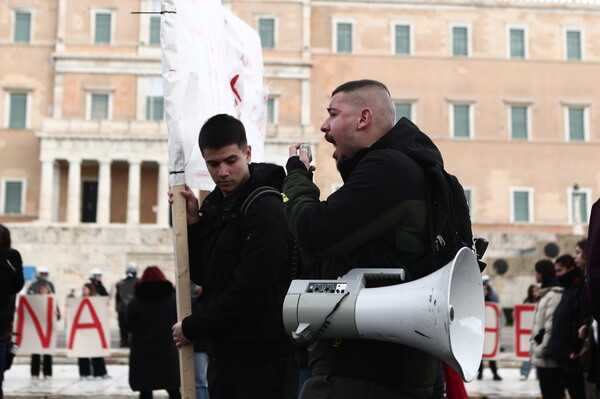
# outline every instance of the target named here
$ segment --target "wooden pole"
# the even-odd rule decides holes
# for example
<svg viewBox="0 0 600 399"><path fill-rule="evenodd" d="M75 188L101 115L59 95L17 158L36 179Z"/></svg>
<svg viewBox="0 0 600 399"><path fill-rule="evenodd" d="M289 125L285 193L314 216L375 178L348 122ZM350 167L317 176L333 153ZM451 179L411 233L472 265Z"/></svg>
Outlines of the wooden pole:
<svg viewBox="0 0 600 399"><path fill-rule="evenodd" d="M180 321L187 316L191 315L191 300L188 243L186 208L185 198L179 193L185 189L185 185L178 185L171 187L173 203L172 208L173 234L175 257L177 308L178 321ZM193 344L189 344L179 348L179 364L180 370L181 392L182 399L196 399L196 393L194 367L194 351Z"/></svg>

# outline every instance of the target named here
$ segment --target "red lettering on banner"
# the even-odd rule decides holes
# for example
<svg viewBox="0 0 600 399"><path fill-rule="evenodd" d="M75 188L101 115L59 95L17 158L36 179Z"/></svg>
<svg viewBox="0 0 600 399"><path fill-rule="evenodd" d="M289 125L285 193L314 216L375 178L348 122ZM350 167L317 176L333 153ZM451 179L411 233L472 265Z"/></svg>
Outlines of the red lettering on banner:
<svg viewBox="0 0 600 399"><path fill-rule="evenodd" d="M532 332L531 325L524 323L524 314L535 311L535 305L516 305L514 309L515 327L515 352L516 356L521 357L529 357L530 353L529 352L530 347L529 344L529 338ZM521 340L522 336L526 336L526 344L524 349L521 344Z"/></svg>
<svg viewBox="0 0 600 399"><path fill-rule="evenodd" d="M489 302L485 302L486 314L489 307L495 315L494 326L488 326L487 317L486 318L485 333L486 338L491 335L494 340L493 348L492 352L488 353L483 353L483 358L492 358L496 357L499 345L500 331L499 314L500 316L498 305L495 303Z"/></svg>
<svg viewBox="0 0 600 399"><path fill-rule="evenodd" d="M235 95L235 103L236 105L241 102L242 102L242 99L238 91L235 87L236 84L240 76L241 75L237 74L231 79L230 84L232 90Z"/></svg>
<svg viewBox="0 0 600 399"><path fill-rule="evenodd" d="M107 342L102 325L92 304L89 298L83 298L75 314L71 331L68 343L68 349L73 349L73 345L76 332L80 329L97 329L101 342L102 348L107 349L108 347ZM92 323L80 323L79 320L81 316L84 306L87 306L93 321Z"/></svg>
<svg viewBox="0 0 600 399"><path fill-rule="evenodd" d="M50 346L53 331L54 297L50 296L47 297L47 303L45 315L46 317L46 333L44 333L40 321L31 306L29 302L25 296L20 296L17 310L18 320L16 331L17 338L16 342L17 346L21 346L23 335L23 329L25 310L29 313L33 322L41 344L42 348L49 348Z"/></svg>

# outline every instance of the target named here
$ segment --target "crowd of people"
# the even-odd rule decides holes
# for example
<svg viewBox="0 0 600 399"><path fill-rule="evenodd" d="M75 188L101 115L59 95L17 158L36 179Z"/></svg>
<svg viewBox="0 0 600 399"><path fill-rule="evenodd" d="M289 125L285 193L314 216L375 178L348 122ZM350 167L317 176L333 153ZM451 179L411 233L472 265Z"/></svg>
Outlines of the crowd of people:
<svg viewBox="0 0 600 399"><path fill-rule="evenodd" d="M442 156L435 144L406 117L395 123L395 108L388 89L379 81L361 80L343 83L332 92L326 118L321 127L325 140L333 145L333 156L344 184L323 201L313 178L315 170L307 149L296 143L289 147L287 170L272 164L252 162L252 153L242 121L228 115L214 115L199 130L198 145L216 189L200 202L189 186L168 199L186 202L190 275L193 282L194 309L190 316L177 320L174 287L157 266L148 266L138 280L135 265L127 265L125 278L117 284L116 310L119 316L120 345L130 348L129 383L141 398L151 398L153 390L166 390L170 398L180 398L177 346L196 345L197 399L336 399L444 398L444 383L457 376L432 354L405 345L365 339L322 338L311 345L309 352L296 346L283 328L282 303L292 278L336 279L354 268L404 268L407 282L432 273L433 245L430 234L431 188L422 166L408 154L417 152L435 167L443 168ZM563 397L567 390L572 399L597 396L598 368L597 325L589 315L599 311L585 301L587 280L588 294L599 291L597 269L585 275L585 263L597 267L598 239L592 240L598 221L590 226L590 241L580 241L575 255L562 255L554 261L540 261L534 266L540 295L529 294L527 301L536 305L530 364L535 365L543 397ZM7 230L0 225L3 279L11 282L10 288L2 286L0 301L14 307L14 295L24 284L18 277L21 259L5 237ZM81 378L93 377L108 378L103 358L79 359ZM99 270L93 270L82 290L83 296L108 295ZM305 382L298 359L305 354L310 375ZM499 301L490 284L484 283L487 301ZM37 283L36 294L53 293L52 285ZM0 338L10 341L10 333L2 319ZM0 345L0 367L4 361L7 344ZM490 363L495 380L501 380L496 363ZM448 398L465 397L462 381L456 395ZM48 370L44 359L43 374L51 376L51 358ZM599 299L590 294L592 305Z"/></svg>

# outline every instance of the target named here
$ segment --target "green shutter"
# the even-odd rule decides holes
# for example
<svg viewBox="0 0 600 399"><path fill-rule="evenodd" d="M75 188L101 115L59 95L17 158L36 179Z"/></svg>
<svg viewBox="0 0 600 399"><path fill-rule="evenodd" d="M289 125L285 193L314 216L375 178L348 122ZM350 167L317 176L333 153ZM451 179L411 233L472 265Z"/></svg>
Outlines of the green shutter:
<svg viewBox="0 0 600 399"><path fill-rule="evenodd" d="M262 18L264 19L259 19L259 35L261 40L261 44L263 48L274 48L275 44L274 35L275 23L274 19L268 19Z"/></svg>
<svg viewBox="0 0 600 399"><path fill-rule="evenodd" d="M5 197L4 214L22 214L22 182L10 181L5 183Z"/></svg>
<svg viewBox="0 0 600 399"><path fill-rule="evenodd" d="M579 31L566 31L567 39L567 60L581 60L581 36Z"/></svg>
<svg viewBox="0 0 600 399"><path fill-rule="evenodd" d="M466 201L469 208L470 210L471 208L471 190L469 189L464 189L463 188Z"/></svg>
<svg viewBox="0 0 600 399"><path fill-rule="evenodd" d="M150 29L149 44L152 45L160 45L160 35L161 17L159 16L151 16L150 19Z"/></svg>
<svg viewBox="0 0 600 399"><path fill-rule="evenodd" d="M510 29L510 58L525 58L524 29Z"/></svg>
<svg viewBox="0 0 600 399"><path fill-rule="evenodd" d="M395 54L410 54L410 27L406 25L395 25Z"/></svg>
<svg viewBox="0 0 600 399"><path fill-rule="evenodd" d="M402 118L403 117L410 119L412 118L411 112L412 108L412 104L408 103L396 103L394 104L396 117L396 122Z"/></svg>
<svg viewBox="0 0 600 399"><path fill-rule="evenodd" d="M453 42L452 40L453 46L453 56L468 56L468 31L466 27L452 27Z"/></svg>
<svg viewBox="0 0 600 399"><path fill-rule="evenodd" d="M352 24L348 23L337 23L337 53L352 53Z"/></svg>
<svg viewBox="0 0 600 399"><path fill-rule="evenodd" d="M26 128L27 104L27 94L23 93L10 93L9 128Z"/></svg>
<svg viewBox="0 0 600 399"><path fill-rule="evenodd" d="M267 123L272 124L276 123L275 122L275 100L272 98L268 98L267 101Z"/></svg>
<svg viewBox="0 0 600 399"><path fill-rule="evenodd" d="M90 114L91 119L108 119L108 115L109 95L107 94L92 94L91 97L91 116Z"/></svg>
<svg viewBox="0 0 600 399"><path fill-rule="evenodd" d="M587 194L584 192L574 192L572 196L573 206L572 212L573 222L587 223L588 219L587 206ZM579 219L576 218L576 213L579 209ZM580 205L578 210L576 204Z"/></svg>
<svg viewBox="0 0 600 399"><path fill-rule="evenodd" d="M527 222L530 220L529 215L529 193L525 191L517 191L513 193L514 209L514 218L515 222Z"/></svg>
<svg viewBox="0 0 600 399"><path fill-rule="evenodd" d="M31 13L27 12L16 12L15 15L14 43L30 43L31 25Z"/></svg>
<svg viewBox="0 0 600 399"><path fill-rule="evenodd" d="M163 96L148 96L146 105L146 119L149 120L156 121L164 119L164 101Z"/></svg>
<svg viewBox="0 0 600 399"><path fill-rule="evenodd" d="M454 105L453 109L454 115L454 137L461 137L470 138L470 130L469 105Z"/></svg>
<svg viewBox="0 0 600 399"><path fill-rule="evenodd" d="M102 44L106 44L110 43L111 31L111 13L96 13L95 18L95 43Z"/></svg>
<svg viewBox="0 0 600 399"><path fill-rule="evenodd" d="M527 139L527 107L521 106L511 106L511 138L517 140Z"/></svg>
<svg viewBox="0 0 600 399"><path fill-rule="evenodd" d="M568 108L569 126L569 141L585 141L584 122L584 108Z"/></svg>

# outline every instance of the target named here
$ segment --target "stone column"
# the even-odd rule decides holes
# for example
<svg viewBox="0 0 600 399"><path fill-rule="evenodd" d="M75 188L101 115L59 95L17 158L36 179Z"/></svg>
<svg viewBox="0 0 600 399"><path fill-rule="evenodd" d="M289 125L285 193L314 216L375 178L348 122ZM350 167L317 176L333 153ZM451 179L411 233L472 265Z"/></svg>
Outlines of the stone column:
<svg viewBox="0 0 600 399"><path fill-rule="evenodd" d="M170 209L167 197L167 192L169 188L169 167L168 163L159 163L158 179L157 186L158 187L157 204L156 211L157 209L156 221L157 225L165 227L169 225L169 213Z"/></svg>
<svg viewBox="0 0 600 399"><path fill-rule="evenodd" d="M68 180L67 205L67 222L69 223L76 224L80 222L81 218L81 159L69 159Z"/></svg>
<svg viewBox="0 0 600 399"><path fill-rule="evenodd" d="M97 223L104 225L110 223L110 214L111 182L111 159L101 159L99 162L98 190L97 213Z"/></svg>
<svg viewBox="0 0 600 399"><path fill-rule="evenodd" d="M52 219L53 201L54 197L53 193L54 183L54 159L45 158L41 160L41 178L39 202L39 211L38 220L43 223L52 223Z"/></svg>
<svg viewBox="0 0 600 399"><path fill-rule="evenodd" d="M141 161L129 161L128 195L127 208L127 224L138 224L140 220L140 192L141 170Z"/></svg>

